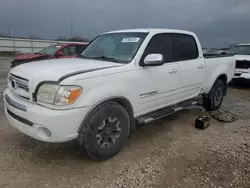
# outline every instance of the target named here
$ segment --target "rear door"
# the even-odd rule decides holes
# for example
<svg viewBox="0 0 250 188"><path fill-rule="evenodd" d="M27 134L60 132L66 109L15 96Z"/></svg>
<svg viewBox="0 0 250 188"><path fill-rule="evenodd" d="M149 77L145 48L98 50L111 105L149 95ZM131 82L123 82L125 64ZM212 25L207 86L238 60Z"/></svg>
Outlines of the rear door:
<svg viewBox="0 0 250 188"><path fill-rule="evenodd" d="M180 76L180 81L179 85L180 93L181 98L190 98L195 96L198 95L201 90L205 77L205 62L203 57L199 57L199 53L197 44L195 39L192 35L184 34L175 34L174 45L174 61L178 62L179 64Z"/></svg>
<svg viewBox="0 0 250 188"><path fill-rule="evenodd" d="M140 71L138 71L140 78L142 82L138 87L140 91L139 96L139 102L144 109L155 109L173 102L177 100L176 95L174 94L178 93L179 85L179 67L177 62L173 62L174 48L173 50L174 44L174 39L172 34L157 34L152 37L145 50L142 56L141 61L143 61L145 57L149 54L153 54L155 53L163 55L163 60L164 64L160 66L156 66L142 67Z"/></svg>

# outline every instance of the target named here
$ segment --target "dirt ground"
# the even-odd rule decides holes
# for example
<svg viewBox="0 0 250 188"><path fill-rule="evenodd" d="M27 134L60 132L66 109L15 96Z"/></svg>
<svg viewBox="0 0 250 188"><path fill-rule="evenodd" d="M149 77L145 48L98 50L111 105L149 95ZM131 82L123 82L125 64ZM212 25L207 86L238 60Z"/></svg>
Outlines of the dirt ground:
<svg viewBox="0 0 250 188"><path fill-rule="evenodd" d="M181 112L172 115L166 118L144 127L136 134L132 134L121 152L116 156L110 160L103 162L97 162L89 160L88 158L80 155L73 144L48 144L37 141L28 137L17 131L9 125L4 116L2 111L3 105L2 94L6 85L6 78L10 60L6 58L0 58L0 116L0 188L26 188L33 187L38 188L42 187L57 188L80 188L91 187L95 188L118 187L144 187L160 188L163 187L176 187L187 188L191 187L204 188L223 187L250 188L250 87L246 86L236 87L230 87L226 98L223 105L233 113L238 119L235 123L223 123L211 118L211 126L205 130L201 130L195 129L193 125L196 117L203 113L196 110Z"/></svg>

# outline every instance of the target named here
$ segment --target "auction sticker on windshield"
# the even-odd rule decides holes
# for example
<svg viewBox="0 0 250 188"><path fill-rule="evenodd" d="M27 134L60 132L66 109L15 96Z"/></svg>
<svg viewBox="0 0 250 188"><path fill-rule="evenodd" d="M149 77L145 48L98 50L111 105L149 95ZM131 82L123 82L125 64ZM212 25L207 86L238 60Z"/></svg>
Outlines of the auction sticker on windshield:
<svg viewBox="0 0 250 188"><path fill-rule="evenodd" d="M132 37L130 38L123 38L122 43L135 42L137 42L141 39L137 37Z"/></svg>

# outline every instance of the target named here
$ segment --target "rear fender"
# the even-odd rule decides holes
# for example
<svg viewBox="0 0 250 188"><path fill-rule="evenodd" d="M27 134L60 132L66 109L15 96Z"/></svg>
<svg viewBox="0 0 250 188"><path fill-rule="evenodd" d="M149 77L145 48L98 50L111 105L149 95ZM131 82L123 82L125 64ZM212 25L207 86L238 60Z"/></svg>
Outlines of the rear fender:
<svg viewBox="0 0 250 188"><path fill-rule="evenodd" d="M205 88L204 87L204 92L207 93L209 93L214 85L216 81L220 76L225 75L227 77L226 71L228 70L223 66L216 66L218 67L212 70L215 71L211 73L211 72L209 73L208 71L207 80L207 84Z"/></svg>

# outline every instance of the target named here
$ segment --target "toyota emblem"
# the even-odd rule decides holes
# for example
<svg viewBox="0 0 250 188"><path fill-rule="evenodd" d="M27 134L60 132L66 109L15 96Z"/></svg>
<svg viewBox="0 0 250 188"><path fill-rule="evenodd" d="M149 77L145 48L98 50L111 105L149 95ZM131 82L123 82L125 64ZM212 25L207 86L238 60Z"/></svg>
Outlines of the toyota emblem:
<svg viewBox="0 0 250 188"><path fill-rule="evenodd" d="M16 80L13 79L11 82L11 85L13 89L16 89L17 87Z"/></svg>

